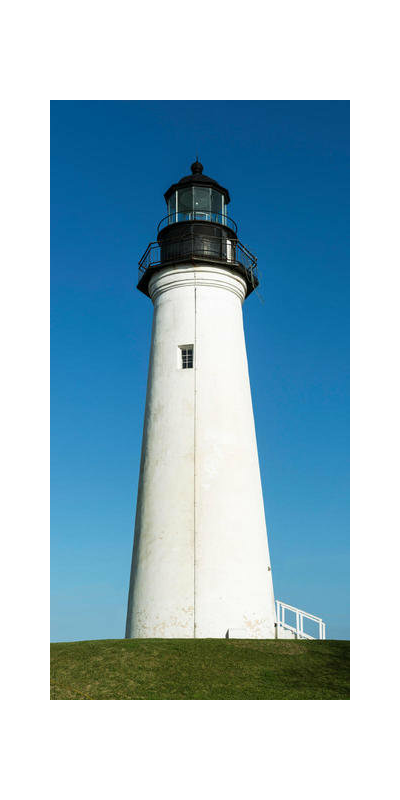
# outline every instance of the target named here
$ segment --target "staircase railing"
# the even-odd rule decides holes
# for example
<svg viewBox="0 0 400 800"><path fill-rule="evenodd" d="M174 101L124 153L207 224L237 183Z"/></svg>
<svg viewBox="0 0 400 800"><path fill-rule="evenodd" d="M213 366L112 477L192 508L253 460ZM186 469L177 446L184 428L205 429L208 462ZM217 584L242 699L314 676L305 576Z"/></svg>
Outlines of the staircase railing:
<svg viewBox="0 0 400 800"><path fill-rule="evenodd" d="M311 640L317 638L304 632L304 618L309 619L318 624L319 634L318 639L326 639L326 625L321 618L280 601L276 600L277 631L279 639L279 631L280 629L292 631L298 639L309 639ZM296 625L294 626L289 624L285 618L285 609L295 613L296 617Z"/></svg>

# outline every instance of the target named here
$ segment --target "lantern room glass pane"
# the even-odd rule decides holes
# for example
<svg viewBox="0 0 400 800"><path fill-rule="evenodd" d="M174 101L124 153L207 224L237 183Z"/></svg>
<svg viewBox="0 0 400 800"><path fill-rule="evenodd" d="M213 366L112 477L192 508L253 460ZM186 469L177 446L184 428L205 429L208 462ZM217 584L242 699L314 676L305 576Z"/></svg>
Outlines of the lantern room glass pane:
<svg viewBox="0 0 400 800"><path fill-rule="evenodd" d="M178 191L178 207L179 221L189 219L193 208L192 187L187 189L183 189Z"/></svg>
<svg viewBox="0 0 400 800"><path fill-rule="evenodd" d="M223 203L223 195L219 192L213 189L211 191L211 203L212 221L222 223Z"/></svg>
<svg viewBox="0 0 400 800"><path fill-rule="evenodd" d="M194 203L195 219L203 219L210 220L211 204L211 192L210 188L194 186L193 189L193 197Z"/></svg>
<svg viewBox="0 0 400 800"><path fill-rule="evenodd" d="M176 192L173 192L168 202L168 210L169 218L168 223L171 224L175 222L176 220Z"/></svg>

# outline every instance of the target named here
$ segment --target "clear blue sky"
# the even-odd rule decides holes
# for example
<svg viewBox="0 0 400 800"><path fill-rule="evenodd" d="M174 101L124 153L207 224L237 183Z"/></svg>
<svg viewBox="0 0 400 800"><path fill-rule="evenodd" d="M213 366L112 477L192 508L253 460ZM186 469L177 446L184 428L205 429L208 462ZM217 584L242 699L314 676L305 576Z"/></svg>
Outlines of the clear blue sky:
<svg viewBox="0 0 400 800"><path fill-rule="evenodd" d="M238 222L240 239L258 258L263 302L253 293L243 308L275 597L325 618L328 638L349 638L349 103L345 101L226 101L54 102L51 106L51 256L52 609L51 640L58 641L123 637L124 633L152 315L151 301L136 290L137 262L150 241L155 239L157 222L167 213L162 193L189 171L197 152L207 174L230 190L229 214Z"/></svg>

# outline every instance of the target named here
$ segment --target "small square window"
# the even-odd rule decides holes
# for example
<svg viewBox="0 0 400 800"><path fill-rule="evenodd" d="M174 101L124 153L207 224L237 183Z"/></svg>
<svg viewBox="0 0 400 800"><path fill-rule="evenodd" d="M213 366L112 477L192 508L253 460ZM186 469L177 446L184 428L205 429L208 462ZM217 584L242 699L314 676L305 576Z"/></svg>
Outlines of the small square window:
<svg viewBox="0 0 400 800"><path fill-rule="evenodd" d="M189 369L193 368L193 345L184 345L179 347L180 353L180 368L185 369Z"/></svg>

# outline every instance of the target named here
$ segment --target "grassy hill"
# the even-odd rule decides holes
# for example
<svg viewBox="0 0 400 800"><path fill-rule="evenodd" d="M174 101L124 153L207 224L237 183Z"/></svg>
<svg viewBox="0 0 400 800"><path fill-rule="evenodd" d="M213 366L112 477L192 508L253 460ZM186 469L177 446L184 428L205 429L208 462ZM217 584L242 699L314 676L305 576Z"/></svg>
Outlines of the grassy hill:
<svg viewBox="0 0 400 800"><path fill-rule="evenodd" d="M334 640L323 641L183 639L137 639L133 640L113 640L55 643L51 645L51 699L83 700L100 699L170 699L349 699L349 642Z"/></svg>

